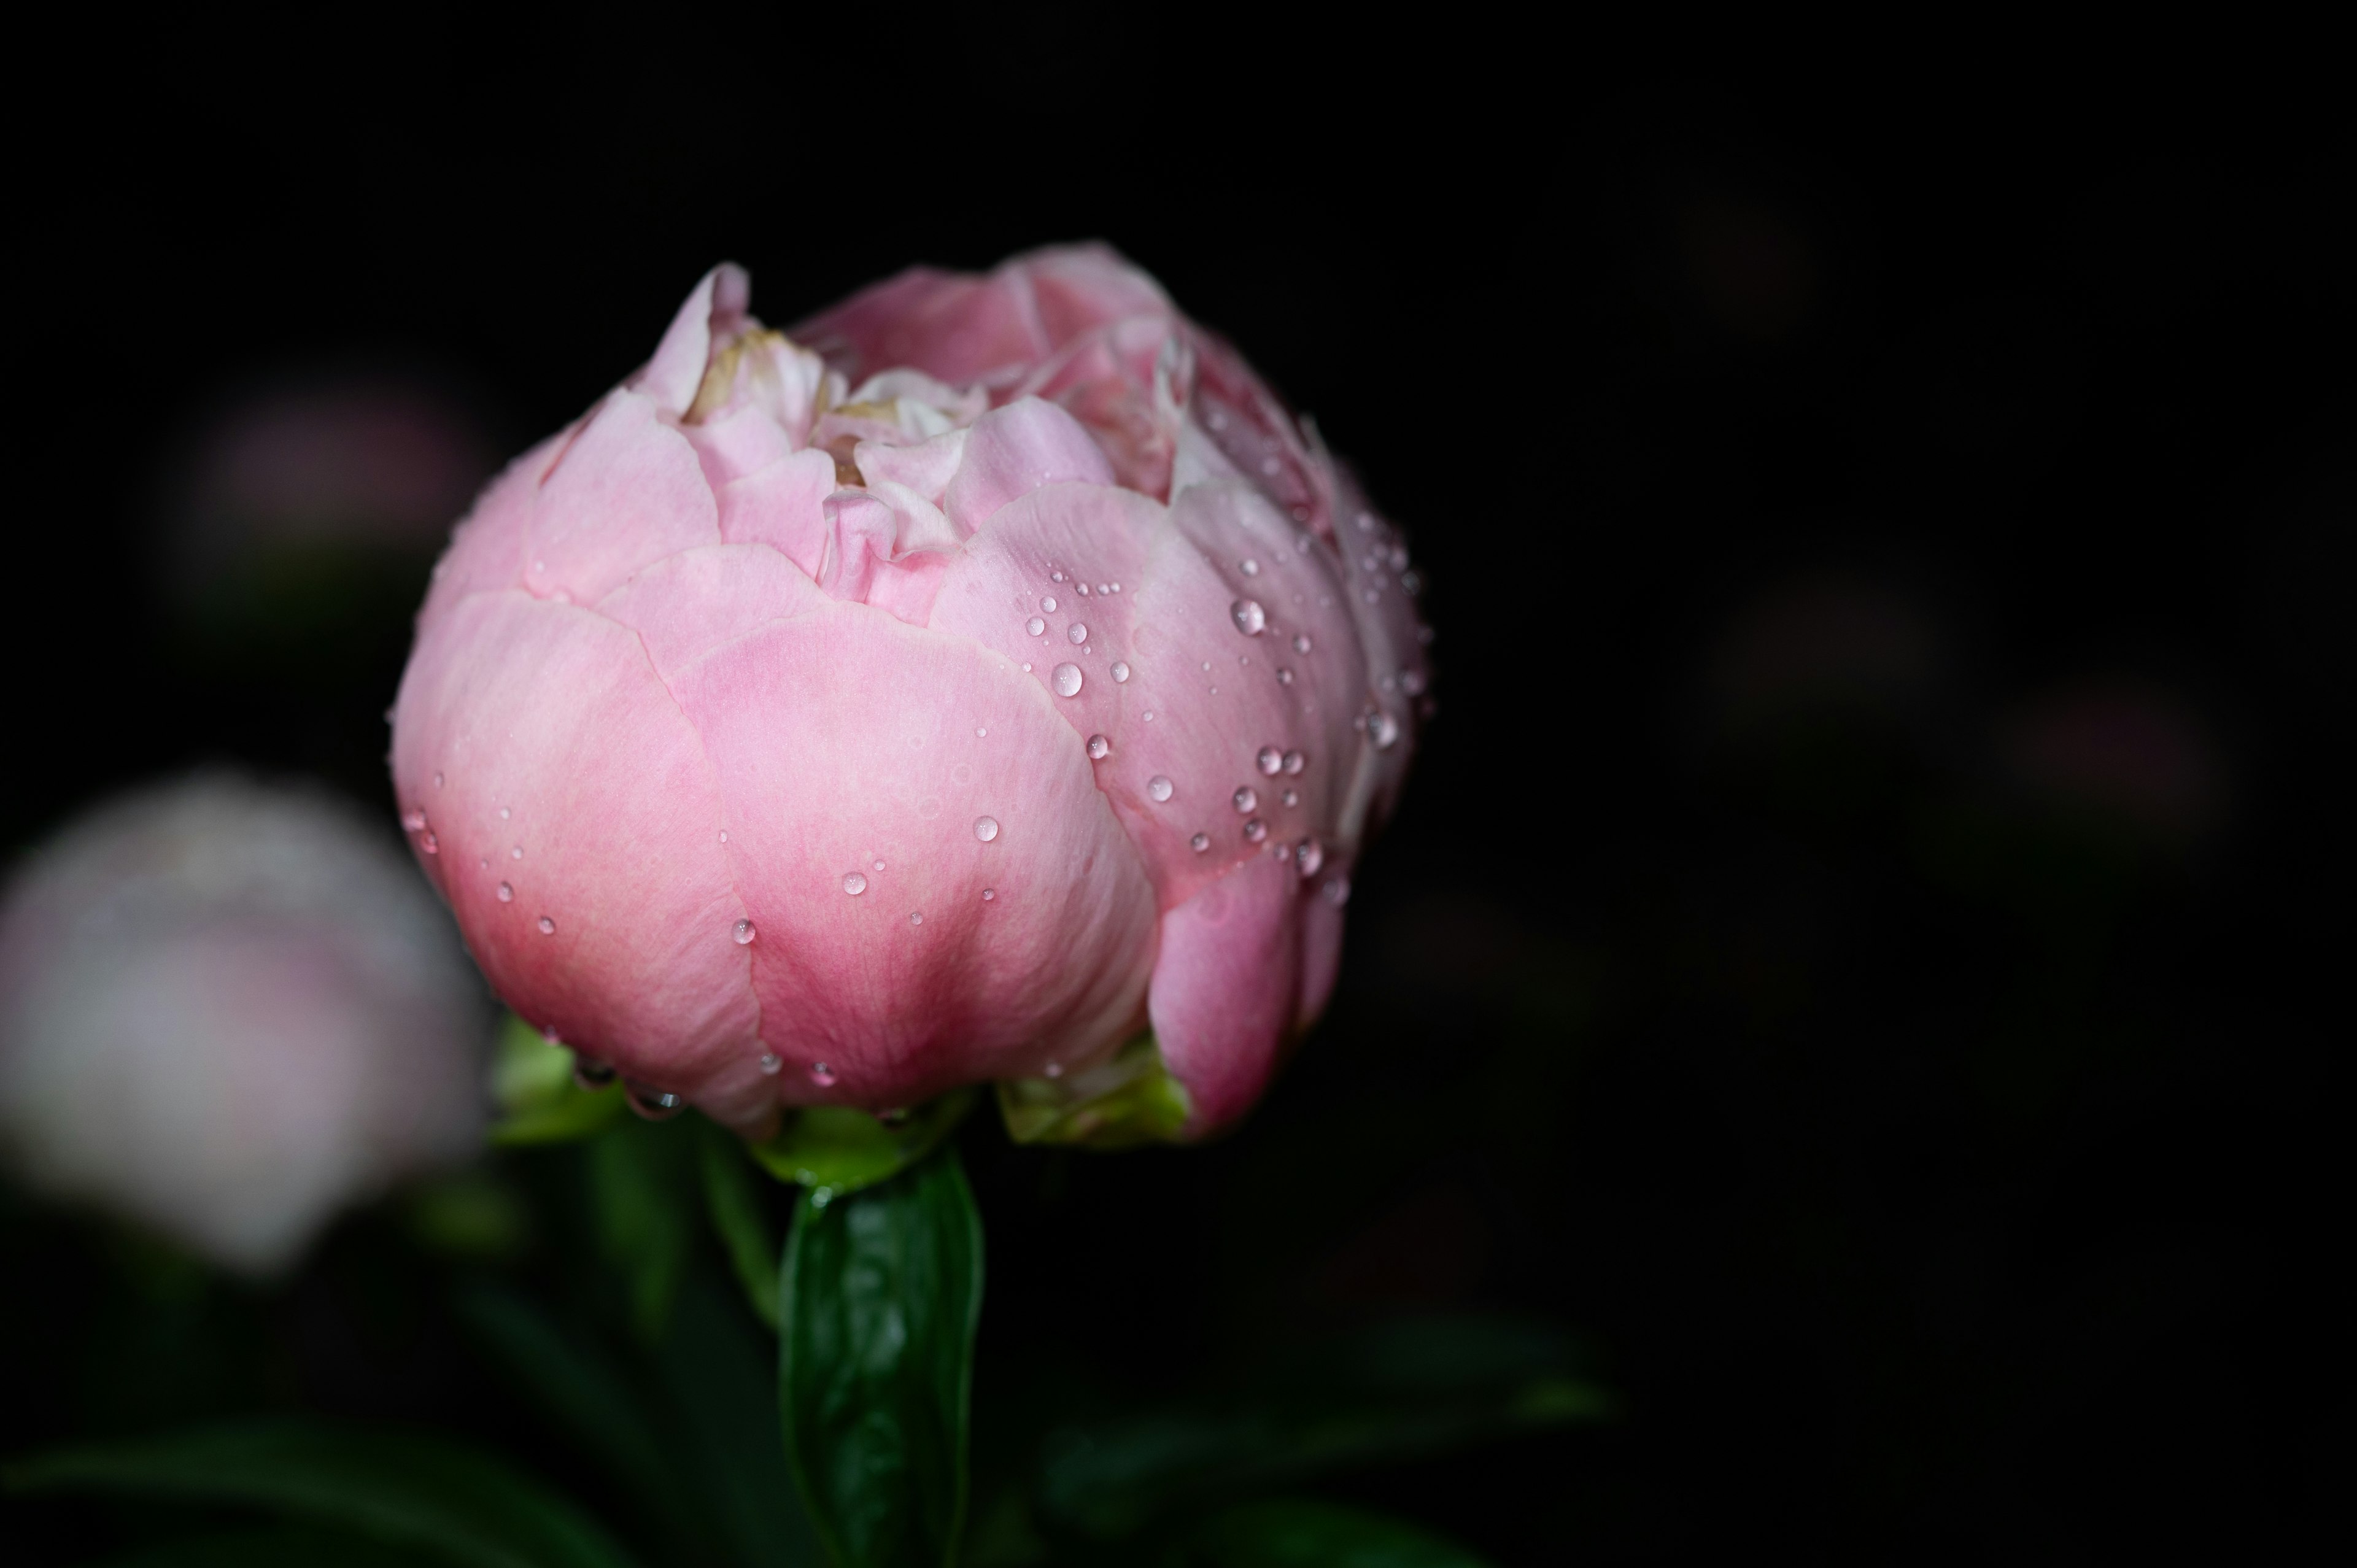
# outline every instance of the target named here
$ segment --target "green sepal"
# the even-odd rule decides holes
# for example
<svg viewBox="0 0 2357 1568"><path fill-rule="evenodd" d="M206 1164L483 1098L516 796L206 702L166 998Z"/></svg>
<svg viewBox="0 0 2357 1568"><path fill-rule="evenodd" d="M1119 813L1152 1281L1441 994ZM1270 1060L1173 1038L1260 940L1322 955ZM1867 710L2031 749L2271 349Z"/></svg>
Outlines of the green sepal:
<svg viewBox="0 0 2357 1568"><path fill-rule="evenodd" d="M574 1078L575 1055L560 1044L546 1038L516 1015L509 1014L495 1047L491 1084L493 1100L501 1113L490 1131L489 1141L498 1146L518 1146L572 1141L589 1136L608 1125L624 1110L624 1092L619 1080L595 1091L582 1088Z"/></svg>
<svg viewBox="0 0 2357 1568"><path fill-rule="evenodd" d="M940 1144L974 1105L975 1092L963 1087L888 1121L846 1107L808 1107L791 1113L780 1133L765 1142L747 1144L753 1158L778 1179L808 1187L812 1202L822 1208L834 1198L874 1186L915 1164Z"/></svg>
<svg viewBox="0 0 2357 1568"><path fill-rule="evenodd" d="M1001 1081L997 1086L1000 1111L1008 1134L1017 1144L1067 1144L1108 1151L1177 1141L1191 1110L1185 1088L1168 1073L1151 1032L1134 1037L1107 1060L1060 1079L1028 1079Z"/></svg>

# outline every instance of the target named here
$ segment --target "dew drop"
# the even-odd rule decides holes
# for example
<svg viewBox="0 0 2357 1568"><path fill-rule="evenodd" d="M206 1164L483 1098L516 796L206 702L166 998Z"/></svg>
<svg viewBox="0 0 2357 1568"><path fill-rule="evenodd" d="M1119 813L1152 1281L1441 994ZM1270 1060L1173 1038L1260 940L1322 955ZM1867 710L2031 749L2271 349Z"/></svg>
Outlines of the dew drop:
<svg viewBox="0 0 2357 1568"><path fill-rule="evenodd" d="M1131 668L1125 661L1116 661L1110 667L1113 678L1116 683L1126 683L1131 676Z"/></svg>
<svg viewBox="0 0 2357 1568"><path fill-rule="evenodd" d="M537 919L537 928L543 935L553 935L555 930L555 924L551 917L544 915Z"/></svg>
<svg viewBox="0 0 2357 1568"><path fill-rule="evenodd" d="M911 911L909 917L909 923L912 926L920 926L923 922L923 917L920 912Z"/></svg>
<svg viewBox="0 0 2357 1568"><path fill-rule="evenodd" d="M1117 594L1123 591L1122 585L1117 580L1111 583L1109 591L1113 593Z"/></svg>
<svg viewBox="0 0 2357 1568"><path fill-rule="evenodd" d="M758 1060L760 1072L766 1076L771 1076L777 1074L782 1067L782 1058L775 1052L764 1052Z"/></svg>
<svg viewBox="0 0 2357 1568"><path fill-rule="evenodd" d="M1175 787L1167 776L1156 775L1147 781L1147 792L1150 798L1157 802L1167 802L1172 796Z"/></svg>
<svg viewBox="0 0 2357 1568"><path fill-rule="evenodd" d="M1028 635L1036 637L1045 634L1046 624L1043 618L1036 615L1029 618L1025 623L1025 629Z"/></svg>
<svg viewBox="0 0 2357 1568"><path fill-rule="evenodd" d="M427 825L427 816L422 809L414 809L403 816L402 822L404 829L411 832L422 832Z"/></svg>
<svg viewBox="0 0 2357 1568"><path fill-rule="evenodd" d="M880 873L885 869L885 863L880 857L870 862L872 869Z"/></svg>
<svg viewBox="0 0 2357 1568"><path fill-rule="evenodd" d="M1075 646L1084 645L1087 640L1090 630L1084 623L1075 622L1069 627L1067 634L1069 641Z"/></svg>
<svg viewBox="0 0 2357 1568"><path fill-rule="evenodd" d="M1032 672L1034 667L1032 663L1028 661L1024 661L1021 666L1022 672L1028 673Z"/></svg>
<svg viewBox="0 0 2357 1568"><path fill-rule="evenodd" d="M732 939L736 944L740 946L748 945L754 941L757 933L754 924L749 918L739 918L734 924L732 930Z"/></svg>
<svg viewBox="0 0 2357 1568"><path fill-rule="evenodd" d="M502 807L500 811L500 818L503 821L511 820L511 808Z"/></svg>
<svg viewBox="0 0 2357 1568"><path fill-rule="evenodd" d="M1145 722L1153 722L1156 716L1154 710L1146 710L1143 713L1142 717Z"/></svg>
<svg viewBox="0 0 2357 1568"><path fill-rule="evenodd" d="M683 1096L625 1080L625 1101L634 1112L645 1120L659 1122L670 1120L682 1112L686 1105Z"/></svg>
<svg viewBox="0 0 2357 1568"><path fill-rule="evenodd" d="M1377 750L1387 750L1398 741L1401 727L1391 714L1378 711L1368 716L1368 733Z"/></svg>
<svg viewBox="0 0 2357 1568"><path fill-rule="evenodd" d="M1329 903L1339 908L1346 904L1350 897L1351 886L1347 877L1338 876L1327 880L1322 888L1322 892Z"/></svg>
<svg viewBox="0 0 2357 1568"><path fill-rule="evenodd" d="M1209 849L1211 841L1208 833L1198 832L1191 836L1189 842L1191 849L1198 854L1205 853Z"/></svg>
<svg viewBox="0 0 2357 1568"><path fill-rule="evenodd" d="M1267 830L1265 822L1262 819L1254 818L1245 822L1242 831L1246 842L1257 844L1265 839Z"/></svg>
<svg viewBox="0 0 2357 1568"><path fill-rule="evenodd" d="M832 1087L837 1080L836 1076L827 1063L822 1061L812 1064L809 1069L809 1076L813 1082L822 1087Z"/></svg>
<svg viewBox="0 0 2357 1568"><path fill-rule="evenodd" d="M1402 673L1399 679L1401 688L1408 696L1421 695L1426 687L1426 678L1420 671L1409 671Z"/></svg>
<svg viewBox="0 0 2357 1568"><path fill-rule="evenodd" d="M986 737L987 730L985 726L977 726L975 733L978 738L982 738Z"/></svg>
<svg viewBox="0 0 2357 1568"><path fill-rule="evenodd" d="M1282 766L1282 755L1279 749L1273 746L1265 746L1259 749L1255 757L1255 763L1258 769L1264 776L1274 777L1279 772Z"/></svg>
<svg viewBox="0 0 2357 1568"><path fill-rule="evenodd" d="M1294 673L1291 669L1285 667L1279 667L1276 671L1276 678L1280 684L1290 685L1294 679Z"/></svg>
<svg viewBox="0 0 2357 1568"><path fill-rule="evenodd" d="M994 888L985 887L982 890L981 897L982 900L985 902L995 901L996 893Z"/></svg>
<svg viewBox="0 0 2357 1568"><path fill-rule="evenodd" d="M1311 651L1312 644L1307 634L1297 634L1292 640L1292 644L1297 653L1306 655Z"/></svg>
<svg viewBox="0 0 2357 1568"><path fill-rule="evenodd" d="M1294 856L1299 875L1305 879L1314 876L1323 865L1323 847L1316 838L1305 838L1296 846Z"/></svg>
<svg viewBox="0 0 2357 1568"><path fill-rule="evenodd" d="M1051 581L1060 583L1067 580L1065 574L1060 570L1051 571Z"/></svg>
<svg viewBox="0 0 2357 1568"><path fill-rule="evenodd" d="M1041 603L1041 607L1044 612L1051 614L1055 612L1059 607L1059 601L1052 596L1043 596ZM1056 580L1060 581L1063 580L1060 574Z"/></svg>
<svg viewBox="0 0 2357 1568"><path fill-rule="evenodd" d="M438 854L438 837L430 828L423 832L420 840L420 848L425 854L431 855Z"/></svg>
<svg viewBox="0 0 2357 1568"><path fill-rule="evenodd" d="M1232 801L1236 811L1241 814L1248 814L1258 806L1257 792L1248 785L1240 787L1232 793Z"/></svg>
<svg viewBox="0 0 2357 1568"><path fill-rule="evenodd" d="M985 843L995 841L1000 831L1000 826L996 819L987 815L976 817L973 824L973 832L977 840Z"/></svg>
<svg viewBox="0 0 2357 1568"><path fill-rule="evenodd" d="M1297 791L1288 787L1283 790L1281 797L1282 804L1287 808L1293 808L1297 807L1299 800Z"/></svg>
<svg viewBox="0 0 2357 1568"><path fill-rule="evenodd" d="M1298 776L1304 771L1307 762L1306 755L1298 749L1286 751L1283 758L1283 765L1286 772L1289 775Z"/></svg>
<svg viewBox="0 0 2357 1568"><path fill-rule="evenodd" d="M1086 744L1088 756L1093 760L1101 760L1110 754L1112 747L1108 737L1102 734L1096 734L1090 736Z"/></svg>
<svg viewBox="0 0 2357 1568"><path fill-rule="evenodd" d="M865 893L867 884L867 879L863 874L854 871L845 874L842 879L843 889L847 895L856 896Z"/></svg>
<svg viewBox="0 0 2357 1568"><path fill-rule="evenodd" d="M1254 559L1247 558L1239 563L1240 569L1243 574L1248 576L1257 575L1260 570L1258 562Z"/></svg>
<svg viewBox="0 0 2357 1568"><path fill-rule="evenodd" d="M1069 698L1076 695L1082 689L1083 674L1076 664L1067 662L1057 665L1051 674L1051 682L1054 690L1060 696Z"/></svg>
<svg viewBox="0 0 2357 1568"><path fill-rule="evenodd" d="M577 1086L593 1092L603 1090L613 1082L617 1075L614 1068L604 1061L576 1053L572 1075ZM551 1043L556 1043L552 1035Z"/></svg>
<svg viewBox="0 0 2357 1568"><path fill-rule="evenodd" d="M513 889L510 882L502 881L497 886L496 894L499 901L502 903L511 902L513 898Z"/></svg>
<svg viewBox="0 0 2357 1568"><path fill-rule="evenodd" d="M1232 618L1238 630L1248 636L1258 636L1265 630L1266 624L1265 611L1257 600L1247 598L1235 600L1231 608Z"/></svg>
<svg viewBox="0 0 2357 1568"><path fill-rule="evenodd" d="M1091 589L1088 584L1084 582L1076 584L1076 588L1079 595L1084 597L1090 596Z"/></svg>

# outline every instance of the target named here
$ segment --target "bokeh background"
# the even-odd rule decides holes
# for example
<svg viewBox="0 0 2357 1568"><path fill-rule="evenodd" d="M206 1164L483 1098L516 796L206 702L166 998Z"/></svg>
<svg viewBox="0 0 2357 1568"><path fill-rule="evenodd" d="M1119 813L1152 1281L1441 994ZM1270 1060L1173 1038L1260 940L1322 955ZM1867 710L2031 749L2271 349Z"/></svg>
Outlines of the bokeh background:
<svg viewBox="0 0 2357 1568"><path fill-rule="evenodd" d="M397 829L382 771L387 706L427 566L477 483L638 364L704 269L737 259L775 325L914 261L973 267L1054 239L1106 238L1235 341L1357 467L1423 563L1440 708L1399 816L1359 874L1334 1008L1247 1126L1212 1149L1105 1156L1013 1150L989 1117L964 1131L992 1248L978 1387L986 1469L1046 1388L1106 1402L1182 1392L1282 1349L1405 1309L1494 1309L1575 1333L1620 1407L1613 1421L1383 1468L1331 1490L1443 1528L1501 1562L2079 1561L2150 1545L2282 1561L2349 1519L2348 1099L2344 901L2351 635L2352 167L2345 94L2191 73L1853 77L1777 63L1646 65L1501 37L1343 40L1170 22L1171 38L979 11L963 21L653 39L651 26L553 18L528 42L410 31L307 41L301 67L196 36L113 68L90 104L137 106L122 142L53 124L16 158L16 428L0 838L19 851L111 789L208 762L326 780ZM453 1321L447 1285L468 1272L530 1277L555 1249L500 1193L540 1178L496 1166L436 1216L411 1199L356 1216L281 1285L212 1281L13 1192L0 1203L0 1452L265 1405L430 1423L486 1436L572 1480ZM5 1504L19 1561L79 1561L122 1520L59 1503Z"/></svg>

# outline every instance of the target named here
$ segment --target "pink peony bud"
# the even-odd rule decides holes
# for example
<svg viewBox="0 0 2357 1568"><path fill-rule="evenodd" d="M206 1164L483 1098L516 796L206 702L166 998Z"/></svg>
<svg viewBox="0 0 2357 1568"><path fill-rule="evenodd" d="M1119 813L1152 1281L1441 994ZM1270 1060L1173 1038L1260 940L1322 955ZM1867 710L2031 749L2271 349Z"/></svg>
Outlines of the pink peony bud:
<svg viewBox="0 0 2357 1568"><path fill-rule="evenodd" d="M33 1186L136 1219L233 1269L264 1274L285 1266L334 1212L403 1176L463 1159L480 1145L490 1014L446 918L405 863L354 812L317 796L215 776L135 794L91 812L37 854L13 880L0 922L0 1147Z"/></svg>
<svg viewBox="0 0 2357 1568"><path fill-rule="evenodd" d="M495 986L522 1015L632 1077L756 1134L787 1104L902 1107L971 1081L1056 1076L1097 1063L1150 1023L1199 1135L1241 1115L1333 984L1351 865L1405 773L1426 674L1405 551L1339 467L1230 349L1178 315L1154 281L1102 247L1024 255L982 278L912 269L780 336L750 317L748 275L725 264L700 282L645 368L490 486L436 570L397 703L393 775L410 835Z"/></svg>

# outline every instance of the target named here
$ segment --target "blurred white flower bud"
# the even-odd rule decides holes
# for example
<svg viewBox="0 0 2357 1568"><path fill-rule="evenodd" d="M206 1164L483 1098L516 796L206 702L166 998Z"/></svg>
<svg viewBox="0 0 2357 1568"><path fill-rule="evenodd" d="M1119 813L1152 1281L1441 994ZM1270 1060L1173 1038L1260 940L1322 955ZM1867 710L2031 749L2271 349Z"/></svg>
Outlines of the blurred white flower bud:
<svg viewBox="0 0 2357 1568"><path fill-rule="evenodd" d="M488 1006L447 918L414 870L353 811L315 793L210 774L124 797L85 815L37 852L13 879L0 919L0 1151L30 1185L59 1197L85 1201L150 1226L227 1266L259 1275L286 1267L339 1208L372 1196L404 1176L464 1159L479 1144L483 1118Z"/></svg>

